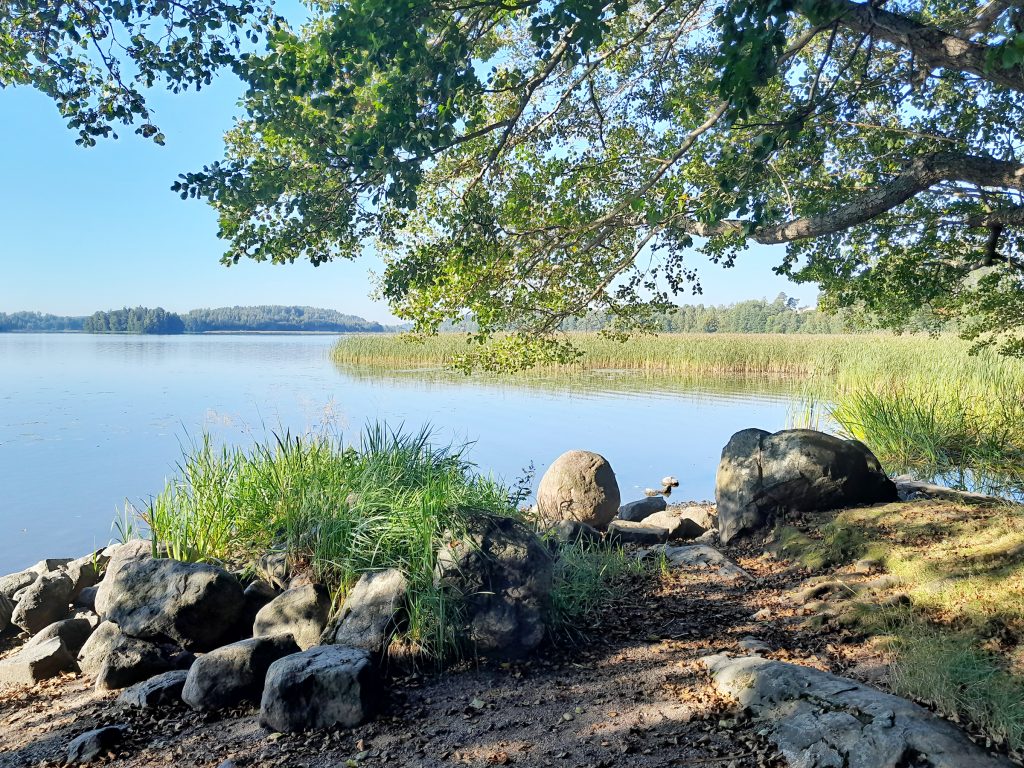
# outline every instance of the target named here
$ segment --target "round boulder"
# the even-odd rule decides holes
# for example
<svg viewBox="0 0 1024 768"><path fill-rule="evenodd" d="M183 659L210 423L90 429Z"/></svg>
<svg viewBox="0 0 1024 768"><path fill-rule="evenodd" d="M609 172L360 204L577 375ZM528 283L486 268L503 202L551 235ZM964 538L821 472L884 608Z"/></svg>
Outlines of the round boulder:
<svg viewBox="0 0 1024 768"><path fill-rule="evenodd" d="M537 493L537 511L542 520L552 525L565 520L573 520L587 524L598 529L603 529L617 516L620 500L620 492L614 472L609 462L599 454L582 450L573 450L565 453L555 460L542 477Z"/></svg>

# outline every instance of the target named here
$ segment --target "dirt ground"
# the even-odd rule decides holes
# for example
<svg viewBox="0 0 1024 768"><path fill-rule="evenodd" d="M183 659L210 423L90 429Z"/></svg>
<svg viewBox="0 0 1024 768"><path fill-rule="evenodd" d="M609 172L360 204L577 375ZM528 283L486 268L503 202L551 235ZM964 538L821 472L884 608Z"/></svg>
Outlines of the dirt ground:
<svg viewBox="0 0 1024 768"><path fill-rule="evenodd" d="M752 582L727 583L706 569L679 569L631 584L622 598L606 604L579 642L548 644L530 661L516 664L468 663L442 674L392 675L378 717L358 728L294 735L268 733L258 725L256 709L250 707L214 715L192 713L184 705L154 714L118 707L115 694L94 694L89 680L71 675L31 688L10 689L0 694L0 767L63 765L67 743L78 734L105 724L128 724L131 736L102 762L116 766L218 766L226 759L245 767L334 768L341 766L564 766L568 768L684 766L735 767L785 765L756 724L732 715L730 704L712 691L696 659L722 650L740 653L739 640L752 635L773 648L767 655L874 682L881 663L855 636L841 628L811 629L791 593L809 574L751 549L722 548L755 578Z"/></svg>

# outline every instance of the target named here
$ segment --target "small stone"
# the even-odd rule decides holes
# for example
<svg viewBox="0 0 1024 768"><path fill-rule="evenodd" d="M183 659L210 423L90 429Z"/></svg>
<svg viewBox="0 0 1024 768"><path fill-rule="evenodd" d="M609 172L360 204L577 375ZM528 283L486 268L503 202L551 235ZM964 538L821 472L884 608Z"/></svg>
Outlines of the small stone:
<svg viewBox="0 0 1024 768"><path fill-rule="evenodd" d="M188 670L172 670L155 676L134 685L123 691L118 698L118 702L122 705L146 709L166 706L181 701L181 694L188 674Z"/></svg>
<svg viewBox="0 0 1024 768"><path fill-rule="evenodd" d="M121 743L128 732L127 726L116 725L101 728L84 733L74 739L69 743L67 753L67 762L81 764L89 763Z"/></svg>
<svg viewBox="0 0 1024 768"><path fill-rule="evenodd" d="M602 534L591 526L575 520L564 520L557 523L549 529L552 536L561 543L568 545L578 545L586 547L596 546L602 543Z"/></svg>
<svg viewBox="0 0 1024 768"><path fill-rule="evenodd" d="M656 513L664 511L667 507L667 503L664 497L660 495L656 495L624 504L618 510L618 519L633 522L640 522Z"/></svg>
<svg viewBox="0 0 1024 768"><path fill-rule="evenodd" d="M632 522L625 520L614 520L608 527L608 540L612 545L633 544L644 546L650 546L667 542L670 533L666 528L651 526L641 522Z"/></svg>

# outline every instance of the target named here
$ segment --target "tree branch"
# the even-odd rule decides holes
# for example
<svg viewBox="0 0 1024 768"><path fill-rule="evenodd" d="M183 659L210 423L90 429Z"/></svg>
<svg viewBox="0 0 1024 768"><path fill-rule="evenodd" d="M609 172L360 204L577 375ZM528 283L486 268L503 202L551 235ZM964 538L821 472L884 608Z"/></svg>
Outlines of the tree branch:
<svg viewBox="0 0 1024 768"><path fill-rule="evenodd" d="M972 42L949 32L874 6L849 0L831 0L836 11L838 23L851 30L869 35L909 51L919 60L934 68L941 68L969 73L989 82L1017 91L1024 91L1024 66L1019 64L1007 68L989 65L989 54L993 47L985 44Z"/></svg>
<svg viewBox="0 0 1024 768"><path fill-rule="evenodd" d="M980 9L970 22L955 30L958 36L968 39L989 29L1002 14L1017 4L1015 0L991 0Z"/></svg>
<svg viewBox="0 0 1024 768"><path fill-rule="evenodd" d="M779 225L757 227L749 236L760 244L778 244L833 234L867 222L889 211L918 194L943 181L954 181L986 187L1024 190L1024 165L986 157L948 153L935 153L914 158L898 176L826 214L794 219ZM711 226L690 219L682 224L683 230L702 237L743 232L749 221L727 220ZM986 214L983 225L980 220L975 224L991 227L1001 223L1024 223L1023 209L1010 209L1008 216L1002 220L995 218L998 213Z"/></svg>

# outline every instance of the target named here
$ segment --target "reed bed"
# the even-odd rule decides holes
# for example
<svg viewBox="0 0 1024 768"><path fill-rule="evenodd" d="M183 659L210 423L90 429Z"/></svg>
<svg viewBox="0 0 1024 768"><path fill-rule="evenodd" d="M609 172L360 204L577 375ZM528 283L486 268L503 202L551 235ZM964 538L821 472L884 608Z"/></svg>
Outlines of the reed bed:
<svg viewBox="0 0 1024 768"><path fill-rule="evenodd" d="M785 381L789 390L798 385L806 411L825 414L842 433L866 442L892 472L910 471L925 477L1021 496L1024 489L1024 361L1002 357L986 349L972 355L968 343L954 336L871 334L844 335L718 334L679 334L639 336L623 343L592 332L566 335L585 354L573 365L551 366L511 376L521 384L579 377L600 370L623 370L647 377L733 377ZM423 339L402 336L356 335L341 339L332 352L336 363L354 370L443 369L455 365L460 355L472 349L469 336L454 333Z"/></svg>

